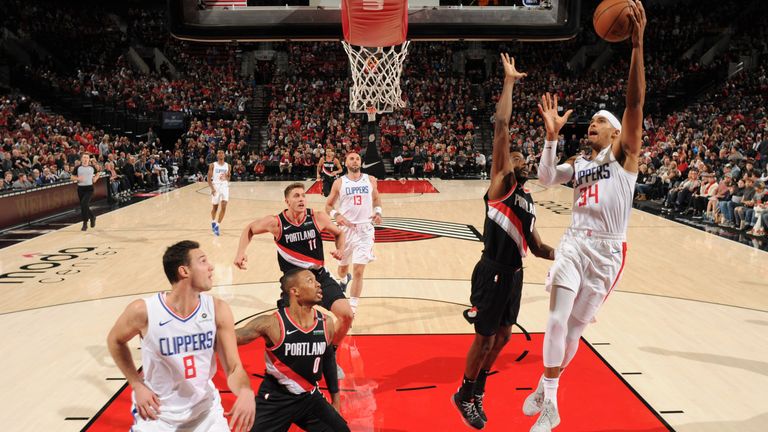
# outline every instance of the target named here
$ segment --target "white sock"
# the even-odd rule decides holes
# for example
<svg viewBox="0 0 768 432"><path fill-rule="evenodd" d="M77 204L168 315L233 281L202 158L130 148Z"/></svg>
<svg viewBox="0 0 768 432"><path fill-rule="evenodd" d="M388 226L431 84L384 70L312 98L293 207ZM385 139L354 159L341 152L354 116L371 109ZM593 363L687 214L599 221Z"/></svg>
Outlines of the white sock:
<svg viewBox="0 0 768 432"><path fill-rule="evenodd" d="M356 314L356 310L359 302L359 297L350 297L349 302L354 314Z"/></svg>
<svg viewBox="0 0 768 432"><path fill-rule="evenodd" d="M543 383L545 397L545 401L548 400L552 401L555 408L557 408L557 391L559 383L559 378L547 378L545 377L542 379Z"/></svg>
<svg viewBox="0 0 768 432"><path fill-rule="evenodd" d="M212 220L212 224L217 224L216 220L214 220L216 219Z"/></svg>

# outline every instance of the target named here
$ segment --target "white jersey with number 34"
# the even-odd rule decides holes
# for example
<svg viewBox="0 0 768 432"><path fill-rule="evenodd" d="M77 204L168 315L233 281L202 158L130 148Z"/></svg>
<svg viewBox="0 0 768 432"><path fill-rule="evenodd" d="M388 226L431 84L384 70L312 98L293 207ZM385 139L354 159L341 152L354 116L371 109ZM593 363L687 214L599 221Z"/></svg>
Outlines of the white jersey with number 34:
<svg viewBox="0 0 768 432"><path fill-rule="evenodd" d="M632 207L633 195L638 173L627 172L616 159L609 145L600 152L593 161L580 156L574 160L574 197L571 228L582 230L591 230L597 233L607 233L625 236Z"/></svg>

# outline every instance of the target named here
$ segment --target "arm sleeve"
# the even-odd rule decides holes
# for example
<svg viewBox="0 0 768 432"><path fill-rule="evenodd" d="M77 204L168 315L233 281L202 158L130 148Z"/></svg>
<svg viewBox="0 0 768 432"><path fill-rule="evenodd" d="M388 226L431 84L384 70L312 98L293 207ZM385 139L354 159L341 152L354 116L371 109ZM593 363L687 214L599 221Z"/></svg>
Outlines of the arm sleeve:
<svg viewBox="0 0 768 432"><path fill-rule="evenodd" d="M542 152L538 169L539 182L544 185L553 185L566 183L572 179L574 174L573 168L570 164L565 163L555 166L557 141L545 141L544 148Z"/></svg>

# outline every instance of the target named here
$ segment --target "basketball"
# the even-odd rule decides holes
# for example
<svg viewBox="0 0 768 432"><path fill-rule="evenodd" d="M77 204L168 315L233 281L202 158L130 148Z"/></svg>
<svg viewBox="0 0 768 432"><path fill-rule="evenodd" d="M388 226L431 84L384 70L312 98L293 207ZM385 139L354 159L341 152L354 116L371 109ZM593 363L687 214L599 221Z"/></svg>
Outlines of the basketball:
<svg viewBox="0 0 768 432"><path fill-rule="evenodd" d="M599 4L594 13L593 18L593 24L596 34L608 42L619 42L625 40L630 37L633 24L630 17L631 11L630 0L604 0Z"/></svg>

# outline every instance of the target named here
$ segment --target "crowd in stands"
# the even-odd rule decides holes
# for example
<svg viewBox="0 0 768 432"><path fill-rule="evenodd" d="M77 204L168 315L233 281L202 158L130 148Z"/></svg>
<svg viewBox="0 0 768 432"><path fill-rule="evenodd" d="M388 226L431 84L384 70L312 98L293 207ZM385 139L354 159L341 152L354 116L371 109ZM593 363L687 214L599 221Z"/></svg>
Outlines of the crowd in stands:
<svg viewBox="0 0 768 432"><path fill-rule="evenodd" d="M18 94L2 100L0 170L2 188L27 188L67 179L84 151L92 153L104 173L109 173L116 194L168 184L179 178L195 180L204 177L217 148L225 148L236 180L279 177L314 178L317 164L327 148L333 148L342 162L347 151L361 151L369 142L365 116L349 113L349 61L339 43L280 44L277 49L287 51L288 66L270 76L266 89L269 113L263 132L263 146L253 149L247 143L254 129L243 117L253 93L251 82L240 76L241 47L234 45L193 45L167 36L162 11L139 7L127 9L128 29L124 31L99 7L81 15L52 2L23 8L21 0L9 0L0 7L6 18L1 23L20 35L27 35L66 59L66 66L37 61L27 72L32 76L66 92L150 114L168 110L189 113L188 129L173 146L164 151L154 131L137 138L114 136L49 112ZM637 188L638 200L660 200L670 211L759 234L768 158L768 122L764 111L768 82L764 65L724 81L691 105L670 113L650 109L644 124L644 144ZM497 61L492 63L486 80L478 83L454 67L453 54L470 46L462 43L413 42L400 80L407 107L377 117L381 154L393 162L395 176L456 178L485 176L490 162L489 141L493 109L502 87ZM572 70L564 53L598 41L592 32L585 31L572 41L553 43L483 43L488 52L510 51L527 77L516 85L510 131L512 144L524 152L534 174L544 134L536 108L541 93L556 91L563 107L576 110L574 118L584 120L599 108L621 113L628 66L628 44L610 45L615 55L597 70ZM738 9L716 0L703 0L709 13L695 13L682 19L680 13L690 1L668 6L662 2L648 7L655 21L646 34L646 72L649 101L683 84L687 77L745 55L768 55L767 40L739 30L734 34L730 50L705 66L682 56L700 38L720 33L728 23L745 20ZM159 47L175 66L142 74L129 66L124 53L130 43ZM585 146L584 139L573 136L560 142L563 157ZM764 25L756 27L759 34L766 34Z"/></svg>

